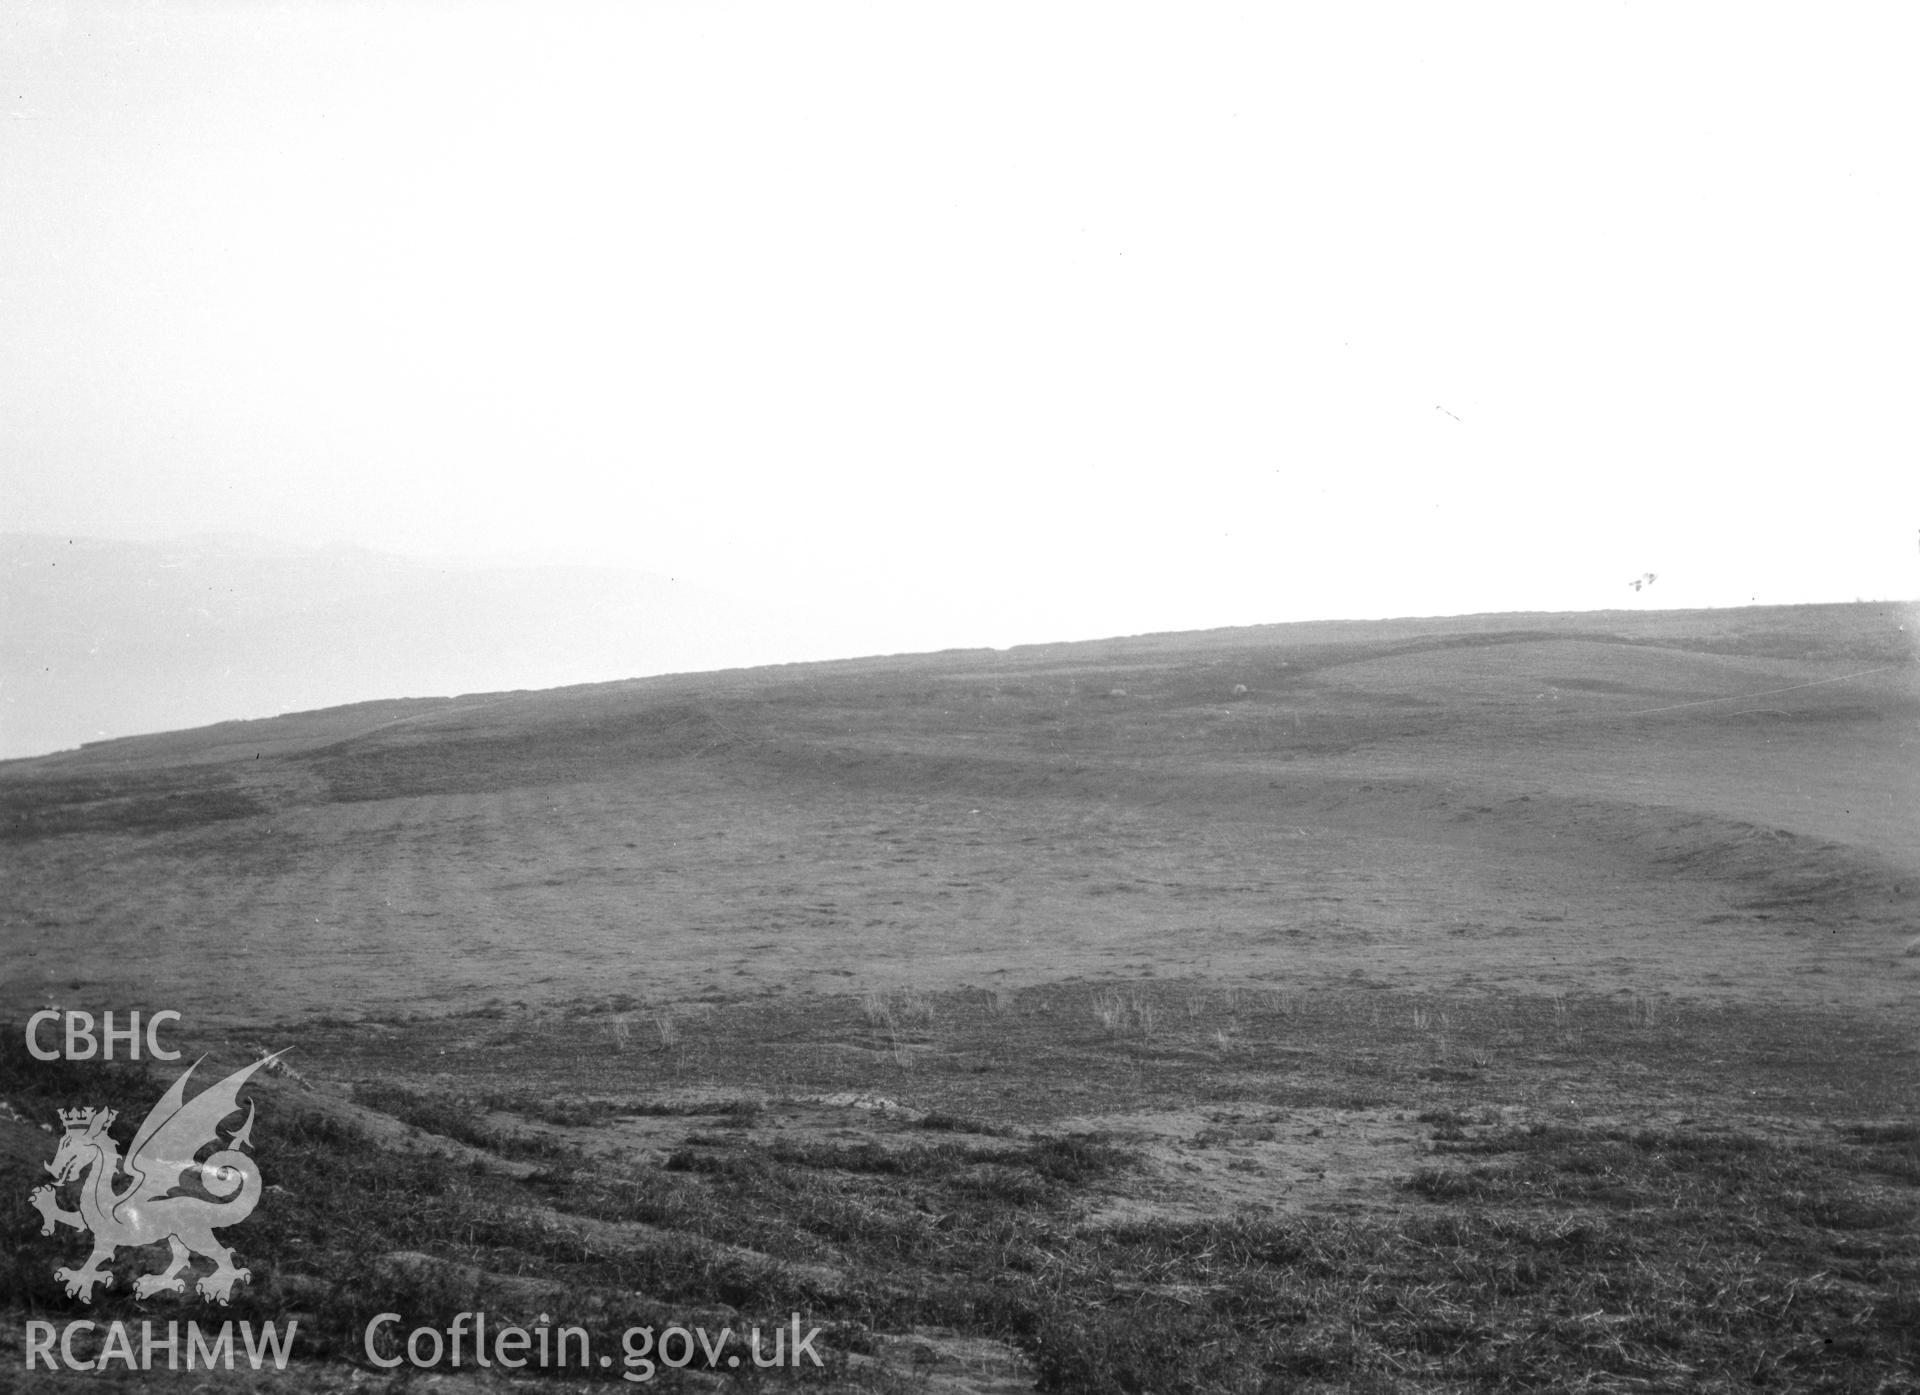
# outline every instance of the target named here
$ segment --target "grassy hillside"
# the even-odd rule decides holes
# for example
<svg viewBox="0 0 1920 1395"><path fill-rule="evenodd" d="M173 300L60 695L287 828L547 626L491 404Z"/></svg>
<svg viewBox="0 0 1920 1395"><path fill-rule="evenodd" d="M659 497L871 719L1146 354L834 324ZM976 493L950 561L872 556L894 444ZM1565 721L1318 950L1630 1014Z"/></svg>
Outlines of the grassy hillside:
<svg viewBox="0 0 1920 1395"><path fill-rule="evenodd" d="M530 1004L612 990L666 996L896 984L1033 983L1073 975L1209 972L1287 982L1356 975L1409 985L1492 979L1543 989L1600 985L1692 992L1759 989L1831 1001L1901 1001L1909 986L1885 973L1909 926L1920 873L1919 697L1904 616L1883 606L1315 625L747 671L542 692L378 704L115 742L0 767L0 828L9 869L0 915L25 957L8 976L8 1006L110 998L136 983L204 1016L370 1011L400 1004L457 1007L508 984Z"/></svg>
<svg viewBox="0 0 1920 1395"><path fill-rule="evenodd" d="M284 1193L233 1236L258 1278L236 1303L257 1316L305 1314L297 1384L347 1381L368 1315L565 1310L609 1344L636 1322L768 1323L797 1310L824 1329L838 1388L988 1390L1902 1388L1916 1370L1920 708L1911 609L1869 606L1330 623L835 663L354 707L107 743L0 767L7 1020L46 1005L181 1010L186 1045L233 1063L291 1044L297 1071L263 1086L258 1156ZM168 1079L44 1069L11 1048L0 1091L26 1123L0 1122L0 1181L17 1195L38 1178L55 1106L154 1099ZM20 1213L2 1303L17 1313L78 1313L49 1275L76 1255ZM102 1312L151 1314L118 1285Z"/></svg>

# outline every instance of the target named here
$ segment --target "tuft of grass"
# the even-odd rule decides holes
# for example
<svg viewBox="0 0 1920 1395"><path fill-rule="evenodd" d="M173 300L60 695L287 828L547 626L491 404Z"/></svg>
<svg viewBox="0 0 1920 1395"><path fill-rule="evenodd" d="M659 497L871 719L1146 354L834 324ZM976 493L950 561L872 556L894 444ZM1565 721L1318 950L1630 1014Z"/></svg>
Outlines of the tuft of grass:
<svg viewBox="0 0 1920 1395"><path fill-rule="evenodd" d="M868 1026L896 1033L903 1028L924 1028L932 1025L937 1015L935 1000L931 995L911 989L890 993L871 990L862 995L859 1006L862 1017Z"/></svg>
<svg viewBox="0 0 1920 1395"><path fill-rule="evenodd" d="M1135 1033L1144 1038L1154 1037L1158 1024L1158 1012L1152 1000L1139 990L1123 993L1117 989L1108 988L1095 994L1090 1005L1092 1014L1110 1036L1118 1036Z"/></svg>
<svg viewBox="0 0 1920 1395"><path fill-rule="evenodd" d="M904 990L895 996L893 1007L894 1018L900 1025L912 1027L931 1027L936 1015L935 1002L932 996L915 990Z"/></svg>

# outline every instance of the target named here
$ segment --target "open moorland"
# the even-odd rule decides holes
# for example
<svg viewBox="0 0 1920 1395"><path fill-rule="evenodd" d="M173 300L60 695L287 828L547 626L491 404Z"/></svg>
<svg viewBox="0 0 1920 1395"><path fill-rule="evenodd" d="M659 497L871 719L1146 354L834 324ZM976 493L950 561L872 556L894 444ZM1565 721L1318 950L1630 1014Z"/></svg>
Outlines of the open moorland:
<svg viewBox="0 0 1920 1395"><path fill-rule="evenodd" d="M83 1382L189 1388L504 1387L500 1368L375 1369L362 1338L377 1313L446 1332L458 1312L581 1328L612 1364L546 1372L542 1385L620 1382L629 1328L818 1326L821 1366L780 1373L699 1354L685 1370L650 1367L658 1388L784 1383L881 1391L1920 1390L1920 622L1911 606L1867 605L1308 624L683 676L561 690L377 703L120 741L0 766L0 1008L0 1371L32 1390ZM67 1106L113 1106L124 1141L179 1067L32 1060L20 1025L46 1007L180 1012L172 1034L205 1079L288 1047L250 1089L264 1199L227 1238L252 1274L228 1305L132 1291L164 1251L122 1251L113 1285L82 1306L52 1276L86 1250L27 1206ZM284 1375L25 1370L27 1321L299 1321Z"/></svg>

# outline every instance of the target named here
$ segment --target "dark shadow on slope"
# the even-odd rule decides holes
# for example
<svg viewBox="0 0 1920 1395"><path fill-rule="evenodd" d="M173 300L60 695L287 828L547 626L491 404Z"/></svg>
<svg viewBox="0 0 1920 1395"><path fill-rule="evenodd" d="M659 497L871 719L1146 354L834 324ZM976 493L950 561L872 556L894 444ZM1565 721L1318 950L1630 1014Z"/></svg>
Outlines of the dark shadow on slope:
<svg viewBox="0 0 1920 1395"><path fill-rule="evenodd" d="M349 802L500 790L543 785L559 785L608 778L630 767L713 752L740 738L696 703L675 703L605 716L534 724L487 734L386 732L347 741L301 763L325 782L330 802Z"/></svg>
<svg viewBox="0 0 1920 1395"><path fill-rule="evenodd" d="M22 841L78 833L157 833L249 817L265 811L265 807L225 772L199 768L188 771L138 772L128 774L36 779L0 784L0 842Z"/></svg>

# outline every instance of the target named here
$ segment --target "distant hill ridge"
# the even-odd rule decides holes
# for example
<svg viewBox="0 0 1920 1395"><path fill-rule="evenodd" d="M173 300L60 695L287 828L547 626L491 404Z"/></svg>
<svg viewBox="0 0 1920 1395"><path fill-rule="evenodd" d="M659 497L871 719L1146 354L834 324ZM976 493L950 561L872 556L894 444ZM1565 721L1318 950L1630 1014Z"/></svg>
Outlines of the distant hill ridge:
<svg viewBox="0 0 1920 1395"><path fill-rule="evenodd" d="M1230 672L1256 678L1255 697L1339 671L1354 696L1401 691L1402 700L1437 699L1478 681L1537 683L1594 698L1709 700L1765 691L1771 673L1794 679L1805 665L1895 668L1915 660L1911 604L1856 603L1684 611L1529 612L1451 617L1312 621L985 649L813 661L440 697L382 698L85 744L75 750L9 762L15 768L220 760L387 740L504 738L505 731L599 723L693 700L761 699L876 679L894 703L910 705L915 680L979 685L1054 682L1068 700L1096 698L1125 686L1129 698L1165 703L1203 692L1211 701ZM1526 670L1498 677L1517 662Z"/></svg>

